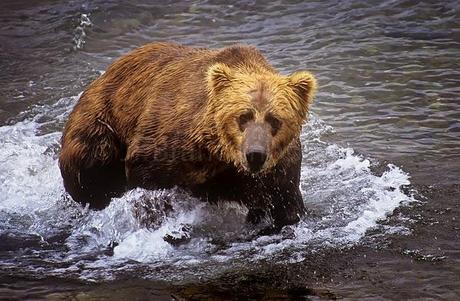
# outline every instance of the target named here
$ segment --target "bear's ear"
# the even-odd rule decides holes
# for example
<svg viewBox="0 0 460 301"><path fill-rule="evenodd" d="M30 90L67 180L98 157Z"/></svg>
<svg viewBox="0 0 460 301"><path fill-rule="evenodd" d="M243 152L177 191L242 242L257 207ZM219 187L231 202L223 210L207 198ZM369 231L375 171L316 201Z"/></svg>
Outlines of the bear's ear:
<svg viewBox="0 0 460 301"><path fill-rule="evenodd" d="M307 107L312 103L314 95L316 91L317 87L317 83L315 77L310 73L306 71L299 71L295 72L289 76L289 85Z"/></svg>
<svg viewBox="0 0 460 301"><path fill-rule="evenodd" d="M227 65L220 63L215 63L208 68L207 75L207 80L209 91L214 92L219 92L224 88L229 86L232 79L233 78L232 71Z"/></svg>

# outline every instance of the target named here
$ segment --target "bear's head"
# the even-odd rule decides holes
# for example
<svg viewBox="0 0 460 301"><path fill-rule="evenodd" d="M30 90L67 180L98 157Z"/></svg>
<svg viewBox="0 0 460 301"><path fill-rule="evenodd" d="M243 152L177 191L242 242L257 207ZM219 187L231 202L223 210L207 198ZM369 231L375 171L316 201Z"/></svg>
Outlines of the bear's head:
<svg viewBox="0 0 460 301"><path fill-rule="evenodd" d="M213 151L219 155L223 161L234 164L238 168L254 174L266 171L275 166L284 155L289 146L300 135L302 124L306 121L309 110L316 88L316 80L311 73L304 71L296 72L288 76L284 76L263 68L258 69L238 68L233 68L221 63L215 63L208 69L207 78L209 97L207 116L212 124L218 141L214 141Z"/></svg>

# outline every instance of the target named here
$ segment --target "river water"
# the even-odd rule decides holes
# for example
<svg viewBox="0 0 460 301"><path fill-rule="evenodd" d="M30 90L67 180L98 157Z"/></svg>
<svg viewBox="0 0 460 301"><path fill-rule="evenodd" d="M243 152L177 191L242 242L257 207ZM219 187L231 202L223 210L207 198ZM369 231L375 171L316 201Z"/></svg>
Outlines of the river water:
<svg viewBox="0 0 460 301"><path fill-rule="evenodd" d="M456 300L460 298L460 6L457 1L278 1L268 4L262 1L194 1L150 3L143 1L17 1L3 0L0 8L0 299L74 299L229 300L299 300L352 299L395 300L417 298ZM236 204L205 204L177 190L149 191L138 189L128 192L102 211L91 211L76 204L65 194L57 163L61 131L66 118L86 86L101 74L115 58L145 43L168 40L195 46L216 48L238 43L256 45L274 66L286 74L299 69L309 70L317 76L320 86L309 122L302 131L303 155L301 190L309 213L298 225L286 228L278 235L257 237L257 230L244 223L246 209ZM173 246L162 239L166 236L190 235L183 244ZM173 204L174 213L168 215L163 208L168 202Z"/></svg>

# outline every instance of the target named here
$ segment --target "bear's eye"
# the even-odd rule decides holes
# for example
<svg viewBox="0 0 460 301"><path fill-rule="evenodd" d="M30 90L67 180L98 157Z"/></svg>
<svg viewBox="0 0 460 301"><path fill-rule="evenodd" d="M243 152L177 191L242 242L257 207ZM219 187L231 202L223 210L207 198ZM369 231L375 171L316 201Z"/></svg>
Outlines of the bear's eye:
<svg viewBox="0 0 460 301"><path fill-rule="evenodd" d="M252 120L253 120L254 116L253 112L249 111L242 114L238 117L238 124L241 131L244 131L245 127L246 124Z"/></svg>
<svg viewBox="0 0 460 301"><path fill-rule="evenodd" d="M272 114L271 115L270 113L266 115L265 120L268 124L270 124L272 130L271 131L272 135L275 136L281 127L282 126L282 122Z"/></svg>

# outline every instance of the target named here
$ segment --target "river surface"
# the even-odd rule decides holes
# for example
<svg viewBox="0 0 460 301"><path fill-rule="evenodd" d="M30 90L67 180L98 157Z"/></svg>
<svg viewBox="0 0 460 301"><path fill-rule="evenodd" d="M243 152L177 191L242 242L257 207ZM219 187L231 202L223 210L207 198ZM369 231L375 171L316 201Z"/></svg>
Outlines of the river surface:
<svg viewBox="0 0 460 301"><path fill-rule="evenodd" d="M0 9L0 300L93 300L326 300L331 299L396 300L413 299L436 300L460 300L460 5L457 1L303 1L237 1L232 3L224 1L99 1L1 0ZM317 76L320 88L309 121L302 131L303 155L301 189L309 214L296 226L286 227L278 235L256 236L257 229L245 224L246 209L238 204L227 203L208 205L177 190L148 191L139 189L128 192L101 211L92 211L77 205L65 193L57 164L62 129L68 115L86 86L100 75L115 58L139 46L152 41L173 41L187 45L216 48L238 43L250 44L259 48L273 65L285 74L301 69L309 70ZM189 236L183 244L171 245L163 238ZM173 203L174 213L166 214L165 203Z"/></svg>

